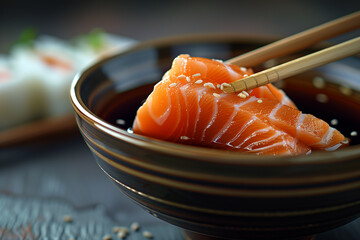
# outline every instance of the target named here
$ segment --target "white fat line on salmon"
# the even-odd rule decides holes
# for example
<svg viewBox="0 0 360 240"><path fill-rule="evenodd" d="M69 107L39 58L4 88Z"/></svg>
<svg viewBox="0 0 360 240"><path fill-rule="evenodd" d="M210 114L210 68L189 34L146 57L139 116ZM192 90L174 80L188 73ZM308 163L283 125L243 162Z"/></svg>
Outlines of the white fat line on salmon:
<svg viewBox="0 0 360 240"><path fill-rule="evenodd" d="M206 133L206 132L214 123L215 122L218 115L218 103L219 99L216 98L213 102L213 112L212 116L210 120L204 129L202 133L201 141L203 141L205 137Z"/></svg>
<svg viewBox="0 0 360 240"><path fill-rule="evenodd" d="M275 119L275 117L274 117L277 112L282 106L282 104L278 103L275 108L270 112L272 113L270 113L268 118L271 119Z"/></svg>
<svg viewBox="0 0 360 240"><path fill-rule="evenodd" d="M282 135L277 131L273 131L273 135L269 136L268 138L264 138L258 141L255 141L251 143L248 145L246 146L250 148L258 146L260 144L268 143L274 140L280 136ZM269 132L274 129L270 128L272 127L266 127L268 128L261 129L257 131L255 132L259 132L260 131L261 134L264 134ZM259 135L255 135L253 136L257 136Z"/></svg>
<svg viewBox="0 0 360 240"><path fill-rule="evenodd" d="M328 131L324 134L319 142L311 145L313 147L323 147L329 144L333 136L333 134L335 130L334 128L330 127L329 127Z"/></svg>
<svg viewBox="0 0 360 240"><path fill-rule="evenodd" d="M229 65L225 64L223 65L226 67L231 78L236 79L242 78L241 77L241 75L232 69Z"/></svg>
<svg viewBox="0 0 360 240"><path fill-rule="evenodd" d="M281 137L284 143L285 141L286 145L285 146L288 151L288 152L292 153L296 153L297 152L296 149L296 145L298 141L297 138L293 138L293 141L291 142L289 142L289 138L285 135L282 135Z"/></svg>
<svg viewBox="0 0 360 240"><path fill-rule="evenodd" d="M324 150L329 151L334 151L338 149L338 148L342 146L342 143L339 143L335 145L324 149Z"/></svg>
<svg viewBox="0 0 360 240"><path fill-rule="evenodd" d="M143 131L141 124L141 121L138 121L138 118L136 118L133 125L135 125L133 126L140 130L140 132L144 132Z"/></svg>
<svg viewBox="0 0 360 240"><path fill-rule="evenodd" d="M292 105L290 99L286 98L288 97L283 97L281 103L284 105L291 106Z"/></svg>
<svg viewBox="0 0 360 240"><path fill-rule="evenodd" d="M204 93L206 89L207 88L202 88L198 90L197 97L198 98L196 102L198 109L197 113L196 114L196 118L193 131L191 136L189 135L187 135L191 137L197 132L197 126L199 121L201 110L200 102L202 97L203 97ZM187 108L189 107L187 106L186 106Z"/></svg>
<svg viewBox="0 0 360 240"><path fill-rule="evenodd" d="M245 148L249 146L250 145L256 141L253 141L249 143L246 143L253 138L258 136L259 134L257 133L262 133L266 132L265 133L269 131L270 127L265 127L267 128L259 129L253 132L244 139L238 146L239 147Z"/></svg>
<svg viewBox="0 0 360 240"><path fill-rule="evenodd" d="M300 130L301 132L301 126L302 128L303 122L304 120L306 115L302 113L301 113L299 118L296 124L296 136L295 136L297 139L297 135L298 137Z"/></svg>
<svg viewBox="0 0 360 240"><path fill-rule="evenodd" d="M264 138L260 140L251 142L248 145L244 146L248 149L256 149L256 147L260 147L260 145L269 144L274 140L278 138L279 136L279 134L278 134L274 131L273 135L269 136L268 138ZM253 135L249 137L251 138L246 139L246 141L250 140L252 138L261 135L259 134L251 134ZM267 131L261 133L263 134L267 133L271 130L274 130L270 127L269 127L265 129L267 129Z"/></svg>
<svg viewBox="0 0 360 240"><path fill-rule="evenodd" d="M247 123L242 126L242 127L228 143L226 143L227 145L235 147L231 144L238 139L249 126L253 124L256 120L257 120L259 119L255 116L252 116L247 122Z"/></svg>
<svg viewBox="0 0 360 240"><path fill-rule="evenodd" d="M180 91L182 98L183 96L185 107L184 105L185 109L188 107L188 103L187 94L186 95L188 88L189 87L185 87L185 85L181 87L180 86ZM186 121L185 128L184 126L185 131L187 131L189 126L189 122L190 116L189 111L185 111L186 115Z"/></svg>
<svg viewBox="0 0 360 240"><path fill-rule="evenodd" d="M214 136L211 140L211 142L217 142L217 140L218 140L222 137L225 132L227 132L231 125L233 120L235 119L233 118L237 115L238 111L237 112L235 108L233 108L233 111L228 119L228 121L223 126Z"/></svg>
<svg viewBox="0 0 360 240"><path fill-rule="evenodd" d="M257 98L253 96L249 97L251 98L248 98L245 100L241 102L234 105L236 107L234 108L240 109L240 107L241 107L256 100L257 100Z"/></svg>
<svg viewBox="0 0 360 240"><path fill-rule="evenodd" d="M147 101L148 101L147 107L148 109L149 114L153 120L158 124L156 125L162 126L169 116L171 111L171 106L172 106L170 94L167 93L168 102L168 106L166 110L158 117L153 113L151 105L152 106L153 106L152 101L152 96L149 97Z"/></svg>
<svg viewBox="0 0 360 240"><path fill-rule="evenodd" d="M273 149L273 148L278 146L282 146L284 144L281 142L274 142L276 143L259 148L252 150L254 153L259 152L263 152L264 150ZM289 152L289 149L288 152L290 153L292 152Z"/></svg>

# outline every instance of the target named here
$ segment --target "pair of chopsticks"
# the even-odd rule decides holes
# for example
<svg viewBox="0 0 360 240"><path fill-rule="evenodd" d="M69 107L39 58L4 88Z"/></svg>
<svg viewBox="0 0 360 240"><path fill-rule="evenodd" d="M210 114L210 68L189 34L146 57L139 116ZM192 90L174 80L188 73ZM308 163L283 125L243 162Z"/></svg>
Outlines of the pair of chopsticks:
<svg viewBox="0 0 360 240"><path fill-rule="evenodd" d="M332 21L313 28L270 44L250 52L228 60L226 63L247 67L252 67L271 59L301 50L323 40L331 38L360 28L360 11ZM224 86L224 91L228 93L246 91L282 79L289 77L308 70L355 54L360 53L360 37L358 37L325 49L288 62L268 69L239 80L230 83L230 86Z"/></svg>

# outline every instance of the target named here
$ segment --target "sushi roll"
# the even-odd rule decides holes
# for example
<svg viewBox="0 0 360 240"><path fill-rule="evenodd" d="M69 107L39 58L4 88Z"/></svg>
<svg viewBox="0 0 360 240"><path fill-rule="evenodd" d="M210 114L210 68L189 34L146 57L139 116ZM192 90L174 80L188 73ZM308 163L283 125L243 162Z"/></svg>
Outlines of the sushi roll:
<svg viewBox="0 0 360 240"><path fill-rule="evenodd" d="M12 47L8 57L4 56L0 56L0 130L20 125L33 120L50 117L56 117L68 114L72 112L72 107L69 98L69 92L71 83L76 73L84 69L105 55L118 51L134 43L134 41L129 39L115 36L98 31L94 31L87 35L76 38L74 41L66 41L50 36L44 36L36 37L32 31L26 33L31 37L27 36Z"/></svg>
<svg viewBox="0 0 360 240"><path fill-rule="evenodd" d="M43 90L41 81L36 77L28 76L24 79L24 75L13 68L11 60L4 56L0 56L0 131L9 128L15 127L22 124L42 117L43 115L42 108L43 110ZM31 69L32 64L30 63L26 65Z"/></svg>
<svg viewBox="0 0 360 240"><path fill-rule="evenodd" d="M95 29L86 35L78 36L73 42L75 47L81 51L86 56L93 61L100 59L113 54L122 50L136 43L136 41L129 38L117 36L115 35L106 33L100 30Z"/></svg>
<svg viewBox="0 0 360 240"><path fill-rule="evenodd" d="M68 95L71 82L76 72L83 68L89 63L86 57L65 42L53 37L44 36L37 39L32 46L18 46L13 49L11 53L14 64L14 70L21 75L24 80L33 81L35 79L41 83L43 91L41 95L43 98L43 114L50 117L63 115L71 112L72 110Z"/></svg>

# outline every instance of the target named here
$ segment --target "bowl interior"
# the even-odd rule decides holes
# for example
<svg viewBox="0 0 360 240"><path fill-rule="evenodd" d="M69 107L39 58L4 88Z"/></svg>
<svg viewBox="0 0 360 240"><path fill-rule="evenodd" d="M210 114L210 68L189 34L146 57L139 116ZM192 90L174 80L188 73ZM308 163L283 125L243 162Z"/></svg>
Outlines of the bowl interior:
<svg viewBox="0 0 360 240"><path fill-rule="evenodd" d="M72 99L83 111L88 116L100 124L104 124L124 136L174 150L184 151L183 146L164 142L130 133L130 129L137 109L152 90L153 85L160 80L162 76L171 66L172 61L177 55L185 53L195 56L225 60L259 47L269 42L268 40L251 39L238 36L200 36L198 37L177 38L140 44L121 54L105 59L84 72L73 84ZM329 123L337 121L336 127L347 137L351 138L351 146L345 152L353 154L360 154L360 136L352 136L354 132L360 133L359 123L360 119L360 114L352 114L360 111L360 87L359 72L360 60L356 56L341 61L330 64L287 79L276 84L283 88L290 97L303 112L313 114ZM314 49L309 49L300 53L269 61L254 69L257 71L314 51ZM199 154L198 149L204 153L203 148L186 146L187 151L193 150L195 154ZM243 154L226 153L225 157L241 159ZM225 156L222 151L210 149L211 156ZM321 152L309 157L316 159L319 154L324 155L329 153ZM246 155L246 160L254 157ZM124 120L120 125L118 119Z"/></svg>

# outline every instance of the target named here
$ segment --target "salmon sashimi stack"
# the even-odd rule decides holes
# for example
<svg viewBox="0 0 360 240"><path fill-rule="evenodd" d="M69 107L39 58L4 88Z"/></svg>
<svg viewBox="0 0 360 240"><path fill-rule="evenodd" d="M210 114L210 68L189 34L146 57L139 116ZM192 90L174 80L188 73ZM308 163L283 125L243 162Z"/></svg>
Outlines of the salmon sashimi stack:
<svg viewBox="0 0 360 240"><path fill-rule="evenodd" d="M195 57L187 55L180 55L174 61L171 68L163 77L162 81L156 84L153 91L148 97L146 101L138 110L133 127L135 133L163 140L180 143L222 149L264 154L279 155L288 154L293 155L310 153L313 149L333 150L341 146L345 138L339 131L329 126L326 122L309 114L305 114L298 110L293 102L287 97L283 91L270 84L252 90L248 92L236 93L225 93L221 90L226 84L242 78L253 73L251 69L242 68L226 64L221 61Z"/></svg>

